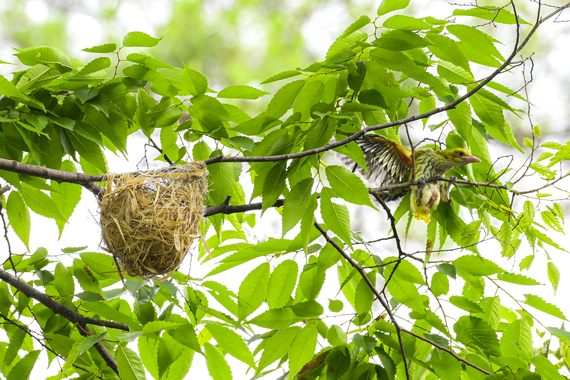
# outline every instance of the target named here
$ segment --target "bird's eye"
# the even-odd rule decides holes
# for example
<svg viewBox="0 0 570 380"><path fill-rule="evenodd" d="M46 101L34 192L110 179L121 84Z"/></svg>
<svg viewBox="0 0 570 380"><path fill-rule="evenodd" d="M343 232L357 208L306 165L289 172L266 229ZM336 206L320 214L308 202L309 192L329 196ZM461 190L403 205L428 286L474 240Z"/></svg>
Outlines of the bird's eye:
<svg viewBox="0 0 570 380"><path fill-rule="evenodd" d="M462 150L461 152L460 150L459 155L461 157L465 156L465 154Z"/></svg>

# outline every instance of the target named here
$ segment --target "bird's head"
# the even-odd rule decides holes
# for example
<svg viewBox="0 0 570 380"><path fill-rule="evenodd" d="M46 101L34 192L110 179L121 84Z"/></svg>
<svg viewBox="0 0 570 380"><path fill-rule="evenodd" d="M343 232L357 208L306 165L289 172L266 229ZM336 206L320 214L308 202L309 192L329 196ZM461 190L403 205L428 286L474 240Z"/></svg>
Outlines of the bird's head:
<svg viewBox="0 0 570 380"><path fill-rule="evenodd" d="M444 151L443 152L445 158L449 163L450 165L455 166L463 166L471 163L482 162L479 158L472 155L464 149L460 148L455 148L455 149Z"/></svg>

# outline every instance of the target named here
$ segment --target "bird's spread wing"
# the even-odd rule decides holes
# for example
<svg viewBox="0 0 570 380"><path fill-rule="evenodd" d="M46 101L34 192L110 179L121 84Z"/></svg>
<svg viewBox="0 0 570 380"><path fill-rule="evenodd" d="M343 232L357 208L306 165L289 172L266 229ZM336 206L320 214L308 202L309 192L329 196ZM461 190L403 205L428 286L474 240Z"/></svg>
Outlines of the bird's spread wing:
<svg viewBox="0 0 570 380"><path fill-rule="evenodd" d="M377 135L364 135L363 138L356 140L364 154L368 172L353 161L347 158L343 158L342 162L348 169L360 175L368 182L370 186L383 186L407 182L410 178L412 166L412 152L401 145L384 137Z"/></svg>

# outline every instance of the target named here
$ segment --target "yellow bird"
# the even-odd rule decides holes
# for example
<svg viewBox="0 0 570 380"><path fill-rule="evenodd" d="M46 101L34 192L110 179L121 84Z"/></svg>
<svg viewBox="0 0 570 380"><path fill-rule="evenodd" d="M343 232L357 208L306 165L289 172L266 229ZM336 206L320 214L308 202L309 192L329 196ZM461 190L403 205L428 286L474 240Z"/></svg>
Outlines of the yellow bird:
<svg viewBox="0 0 570 380"><path fill-rule="evenodd" d="M449 150L436 150L429 148L414 149L414 161L412 157L412 151L393 141L382 136L369 134L356 141L363 151L366 161L368 172L353 161L345 159L342 160L353 172L355 171L370 183L379 186L385 186L404 183L412 180L413 173L413 160L416 167L415 179L421 182L433 177L441 177L453 167L466 165L482 161L461 147ZM422 183L417 186L411 186L411 207L415 218L429 223L430 219L429 214L438 207L440 201L448 202L450 197L445 181L436 182ZM383 200L388 201L402 197L410 188L393 189L381 195Z"/></svg>

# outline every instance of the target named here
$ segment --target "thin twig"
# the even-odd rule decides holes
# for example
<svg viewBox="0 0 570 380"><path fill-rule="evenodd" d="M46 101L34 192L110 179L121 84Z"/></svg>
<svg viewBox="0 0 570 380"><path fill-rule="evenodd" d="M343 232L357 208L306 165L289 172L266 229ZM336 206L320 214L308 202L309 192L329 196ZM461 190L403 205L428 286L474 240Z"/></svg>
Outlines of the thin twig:
<svg viewBox="0 0 570 380"><path fill-rule="evenodd" d="M334 240L330 238L325 230L316 221L314 224L319 231L328 243L332 245L359 273L364 281L365 281L378 300L382 305L386 311L396 329L406 374L406 379L410 379L409 369L404 346L400 331L401 329L387 302L383 298L366 274L363 268L346 253Z"/></svg>

